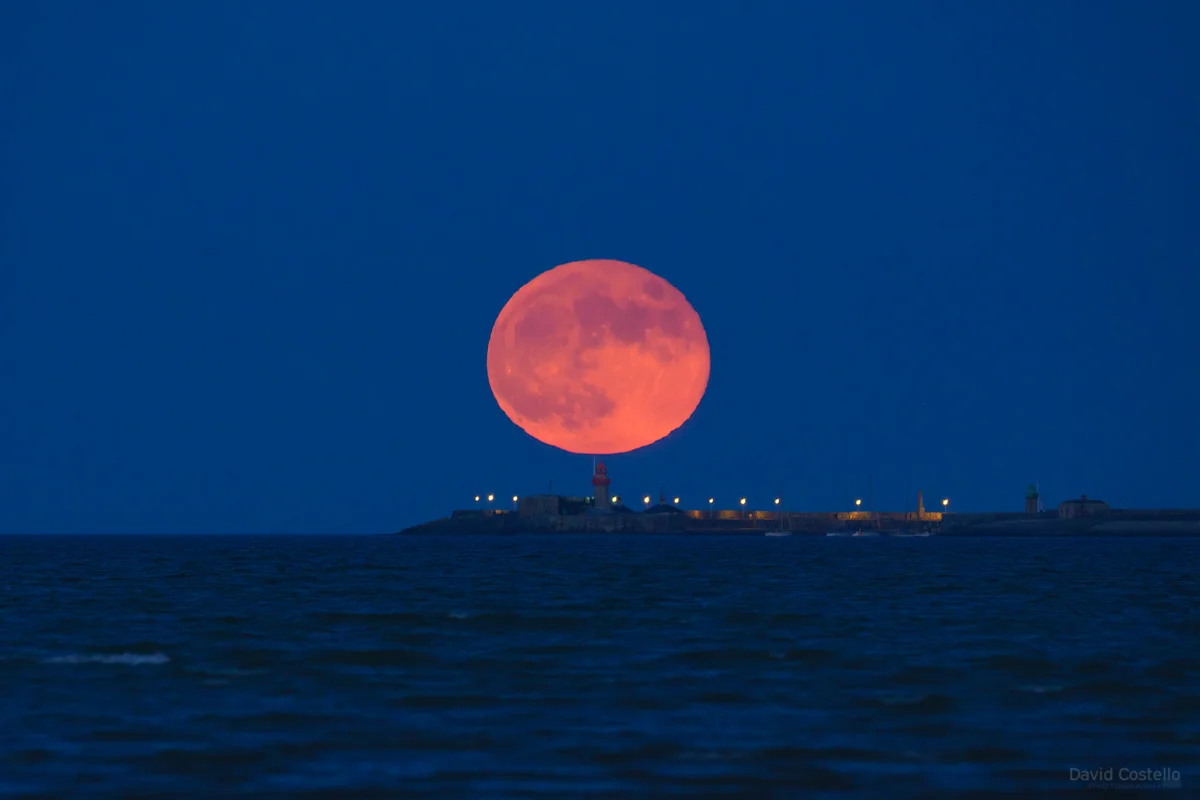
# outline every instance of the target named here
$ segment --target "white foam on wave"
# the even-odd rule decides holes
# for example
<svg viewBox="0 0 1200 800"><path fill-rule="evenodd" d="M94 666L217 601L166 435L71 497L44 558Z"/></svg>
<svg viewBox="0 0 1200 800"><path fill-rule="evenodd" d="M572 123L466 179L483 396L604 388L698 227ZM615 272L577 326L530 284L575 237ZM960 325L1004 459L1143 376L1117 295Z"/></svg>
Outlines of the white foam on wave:
<svg viewBox="0 0 1200 800"><path fill-rule="evenodd" d="M61 664L82 664L89 663L135 665L159 665L169 663L171 659L163 653L141 654L121 653L121 654L87 655L71 655L55 657L46 660L46 663Z"/></svg>

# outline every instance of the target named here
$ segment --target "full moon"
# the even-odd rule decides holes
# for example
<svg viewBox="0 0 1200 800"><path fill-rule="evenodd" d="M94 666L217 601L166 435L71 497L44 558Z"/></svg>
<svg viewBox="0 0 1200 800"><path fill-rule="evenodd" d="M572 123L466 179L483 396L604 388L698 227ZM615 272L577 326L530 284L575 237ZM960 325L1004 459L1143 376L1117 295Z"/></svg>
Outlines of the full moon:
<svg viewBox="0 0 1200 800"><path fill-rule="evenodd" d="M487 356L488 377L494 396L507 417L536 439L573 453L600 455L628 452L660 440L682 425L695 411L705 391L710 373L710 346L698 315L678 289L644 268L616 260L584 260L560 265L535 277L516 292L501 311L492 329Z"/></svg>

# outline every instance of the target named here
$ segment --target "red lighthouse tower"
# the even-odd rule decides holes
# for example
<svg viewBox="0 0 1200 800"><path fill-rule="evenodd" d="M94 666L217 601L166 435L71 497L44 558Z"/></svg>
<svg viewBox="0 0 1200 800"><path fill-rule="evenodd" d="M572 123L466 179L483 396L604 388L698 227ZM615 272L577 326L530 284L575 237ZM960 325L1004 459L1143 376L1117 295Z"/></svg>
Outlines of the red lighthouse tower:
<svg viewBox="0 0 1200 800"><path fill-rule="evenodd" d="M598 510L607 511L611 509L609 492L610 480L607 475L607 471L605 466L602 461L598 461L595 470L592 480L594 492L594 507Z"/></svg>

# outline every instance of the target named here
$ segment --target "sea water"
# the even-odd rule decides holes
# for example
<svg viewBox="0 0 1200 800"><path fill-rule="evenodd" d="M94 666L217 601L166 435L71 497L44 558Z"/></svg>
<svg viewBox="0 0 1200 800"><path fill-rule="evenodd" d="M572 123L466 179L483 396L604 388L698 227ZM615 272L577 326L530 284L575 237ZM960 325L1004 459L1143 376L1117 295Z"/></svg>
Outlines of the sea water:
<svg viewBox="0 0 1200 800"><path fill-rule="evenodd" d="M903 797L974 790L1042 793L1079 788L1079 777L1107 769L1178 770L1183 789L1200 787L1200 615L1197 604L1200 541L1179 539L845 539L797 537L584 536L434 537L362 536L0 537L0 796L532 797L703 795Z"/></svg>

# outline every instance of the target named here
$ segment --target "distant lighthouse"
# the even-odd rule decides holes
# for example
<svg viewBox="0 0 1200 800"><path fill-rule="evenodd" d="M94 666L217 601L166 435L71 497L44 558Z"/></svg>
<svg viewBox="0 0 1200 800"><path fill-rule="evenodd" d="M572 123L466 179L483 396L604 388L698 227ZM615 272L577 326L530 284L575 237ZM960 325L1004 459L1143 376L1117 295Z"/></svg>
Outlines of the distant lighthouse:
<svg viewBox="0 0 1200 800"><path fill-rule="evenodd" d="M1025 513L1033 515L1039 513L1040 509L1039 505L1040 493L1038 487L1034 484L1030 484L1027 489L1025 505Z"/></svg>
<svg viewBox="0 0 1200 800"><path fill-rule="evenodd" d="M603 461L598 461L595 470L592 480L594 492L594 507L598 510L607 511L611 510L610 497L609 491L610 481L607 475L607 471Z"/></svg>

